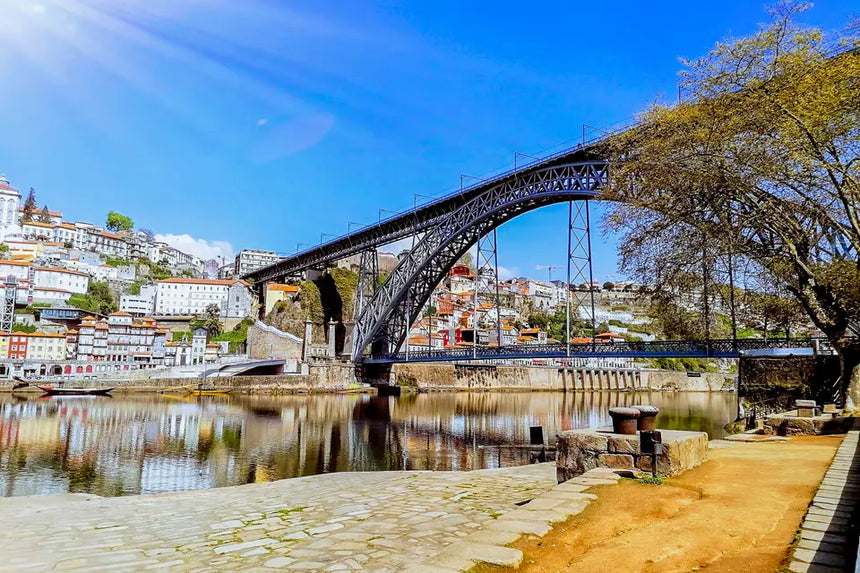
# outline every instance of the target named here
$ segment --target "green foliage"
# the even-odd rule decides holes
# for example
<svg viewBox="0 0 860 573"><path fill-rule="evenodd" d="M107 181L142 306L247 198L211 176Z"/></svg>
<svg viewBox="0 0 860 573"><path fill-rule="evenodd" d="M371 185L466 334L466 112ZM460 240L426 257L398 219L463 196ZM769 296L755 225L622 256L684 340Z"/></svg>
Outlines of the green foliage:
<svg viewBox="0 0 860 573"><path fill-rule="evenodd" d="M128 290L128 294L135 295L140 295L141 287L143 283L139 280L134 282L129 286Z"/></svg>
<svg viewBox="0 0 860 573"><path fill-rule="evenodd" d="M24 223L33 221L37 208L35 193L35 189L30 186L29 192L24 204L20 221Z"/></svg>
<svg viewBox="0 0 860 573"><path fill-rule="evenodd" d="M49 224L52 222L50 213L48 209L47 205L44 205L41 211L39 211L37 219L39 223Z"/></svg>
<svg viewBox="0 0 860 573"><path fill-rule="evenodd" d="M220 319L220 307L216 304L209 304L203 313L197 316L188 323L192 333L195 328L207 328L210 337L215 337L221 334L223 330L223 324Z"/></svg>
<svg viewBox="0 0 860 573"><path fill-rule="evenodd" d="M131 218L111 210L107 215L106 222L106 228L113 231L128 231L133 229L133 222Z"/></svg>
<svg viewBox="0 0 860 573"><path fill-rule="evenodd" d="M696 358L656 358L647 360L649 367L665 370L695 372L718 372L719 369L713 360Z"/></svg>
<svg viewBox="0 0 860 573"><path fill-rule="evenodd" d="M666 483L666 479L663 477L658 475L658 476L649 475L638 478L638 483L649 485L663 485Z"/></svg>
<svg viewBox="0 0 860 573"><path fill-rule="evenodd" d="M603 283L602 288L603 290L610 291L614 290L615 286L615 284L611 282L608 281Z"/></svg>
<svg viewBox="0 0 860 573"><path fill-rule="evenodd" d="M423 313L424 318L425 317L431 317L435 316L438 310L434 305L430 304L428 304Z"/></svg>
<svg viewBox="0 0 860 573"><path fill-rule="evenodd" d="M464 265L473 271L475 270L475 268L471 252L467 251L458 261L458 263Z"/></svg>
<svg viewBox="0 0 860 573"><path fill-rule="evenodd" d="M149 269L145 276L152 280L163 280L174 276L172 270L165 265L156 263L147 258L143 258L138 261L138 276L140 276L140 269L141 265L145 265Z"/></svg>
<svg viewBox="0 0 860 573"><path fill-rule="evenodd" d="M114 267L125 266L129 266L133 264L132 261L120 257L102 256L102 258L106 264Z"/></svg>
<svg viewBox="0 0 860 573"><path fill-rule="evenodd" d="M247 340L247 333L249 326L254 323L254 319L246 317L231 330L220 334L210 339L213 341L225 341L229 342L229 348L231 353L235 353L239 351L241 346L245 344Z"/></svg>
<svg viewBox="0 0 860 573"><path fill-rule="evenodd" d="M565 308L557 309L553 314L539 312L528 315L528 323L530 328L538 328L547 332L548 337L563 342L566 340L567 312ZM579 336L583 331L581 324L571 319L571 337Z"/></svg>
<svg viewBox="0 0 860 573"><path fill-rule="evenodd" d="M17 322L13 324L12 329L13 332L19 332L32 333L37 331L36 326L22 323L17 323Z"/></svg>
<svg viewBox="0 0 860 573"><path fill-rule="evenodd" d="M4 243L2 244L0 244L0 253L7 253L9 250L9 246Z"/></svg>
<svg viewBox="0 0 860 573"><path fill-rule="evenodd" d="M354 308L355 296L358 288L359 276L357 272L344 268L335 267L328 270L328 273L332 278L342 302L342 316L344 320L348 317L352 317Z"/></svg>
<svg viewBox="0 0 860 573"><path fill-rule="evenodd" d="M296 299L308 319L315 323L322 323L324 320L324 313L319 288L311 281L303 281L300 286L300 289Z"/></svg>
<svg viewBox="0 0 860 573"><path fill-rule="evenodd" d="M117 306L107 283L103 282L90 281L87 294L74 294L69 298L68 303L72 306L91 312L107 315L117 310Z"/></svg>
<svg viewBox="0 0 860 573"><path fill-rule="evenodd" d="M609 325L605 322L598 324L596 328L597 334L603 334L608 333L610 332Z"/></svg>

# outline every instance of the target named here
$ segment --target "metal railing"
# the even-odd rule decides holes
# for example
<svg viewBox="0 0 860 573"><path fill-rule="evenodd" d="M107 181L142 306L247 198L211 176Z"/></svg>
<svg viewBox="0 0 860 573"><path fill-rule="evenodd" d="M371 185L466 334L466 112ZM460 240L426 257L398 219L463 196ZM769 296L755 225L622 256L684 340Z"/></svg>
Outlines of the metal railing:
<svg viewBox="0 0 860 573"><path fill-rule="evenodd" d="M751 350L776 349L817 349L821 347L821 338L776 339L722 339L691 341L601 342L573 343L568 346L562 343L554 344L517 345L500 347L482 346L475 352L472 347L426 350L411 349L408 356L409 362L475 360L585 357L678 358L736 358ZM366 357L364 362L373 363L407 362L407 356L403 351L374 357Z"/></svg>

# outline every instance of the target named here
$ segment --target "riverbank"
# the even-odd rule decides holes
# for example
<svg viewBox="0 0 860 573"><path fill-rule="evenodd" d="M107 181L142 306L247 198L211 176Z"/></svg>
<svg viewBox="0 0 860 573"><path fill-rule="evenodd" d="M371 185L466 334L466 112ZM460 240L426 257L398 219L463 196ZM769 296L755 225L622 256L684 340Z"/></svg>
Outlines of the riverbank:
<svg viewBox="0 0 860 573"><path fill-rule="evenodd" d="M516 570L533 573L558 572L631 571L650 572L695 570L776 572L786 565L801 521L841 441L843 436L794 437L788 442L758 443L733 443L729 448L711 448L708 461L660 486L649 486L623 479L618 485L593 488L598 499L576 517L557 525L544 538L526 537L511 545L525 554L521 566L515 569L480 566L474 572L486 573Z"/></svg>
<svg viewBox="0 0 860 573"><path fill-rule="evenodd" d="M717 442L709 461L661 486L648 486L599 469L556 486L554 464L461 472L361 472L326 474L266 483L167 494L105 498L81 493L0 499L0 520L15 524L0 541L4 561L0 570L19 571L163 570L168 571L302 570L319 571L360 570L385 572L402 571L452 573L474 567L477 572L511 570L500 566L522 564L522 571L661 571L706 568L710 571L777 571L785 564L803 515L841 439L837 435L758 444Z"/></svg>
<svg viewBox="0 0 860 573"><path fill-rule="evenodd" d="M542 366L463 365L449 364L396 364L391 375L395 390L402 392L523 392L662 391L731 392L735 390L734 375L727 373L695 373L642 369L589 369ZM86 380L73 380L63 383L69 387L114 387L116 392L162 392L200 384L237 393L254 394L277 394L375 392L374 388L357 380L354 366L340 363L312 365L306 374L250 375L201 378L189 377L162 378L146 376L144 370L128 374L118 373L117 377ZM0 392L12 391L15 381L0 381ZM32 381L31 386L60 384L52 381Z"/></svg>

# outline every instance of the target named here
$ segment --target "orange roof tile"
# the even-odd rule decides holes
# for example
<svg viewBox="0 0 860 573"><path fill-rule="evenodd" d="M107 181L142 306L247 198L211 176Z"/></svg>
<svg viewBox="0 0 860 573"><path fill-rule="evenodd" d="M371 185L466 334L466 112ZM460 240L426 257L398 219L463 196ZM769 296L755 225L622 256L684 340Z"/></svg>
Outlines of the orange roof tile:
<svg viewBox="0 0 860 573"><path fill-rule="evenodd" d="M0 265L26 266L30 266L30 264L28 263L11 260L0 260Z"/></svg>
<svg viewBox="0 0 860 573"><path fill-rule="evenodd" d="M35 270L47 272L58 272L76 275L81 276L88 276L87 274L79 271L70 270L58 268L44 267L35 267Z"/></svg>
<svg viewBox="0 0 860 573"><path fill-rule="evenodd" d="M286 292L293 293L298 292L300 287L295 285L288 285L282 284L268 283L266 286L267 290Z"/></svg>
<svg viewBox="0 0 860 573"><path fill-rule="evenodd" d="M184 278L170 278L154 282L159 283L182 284L221 285L222 286L229 286L235 283L240 283L246 286L250 286L246 281L237 279L229 280L204 279Z"/></svg>

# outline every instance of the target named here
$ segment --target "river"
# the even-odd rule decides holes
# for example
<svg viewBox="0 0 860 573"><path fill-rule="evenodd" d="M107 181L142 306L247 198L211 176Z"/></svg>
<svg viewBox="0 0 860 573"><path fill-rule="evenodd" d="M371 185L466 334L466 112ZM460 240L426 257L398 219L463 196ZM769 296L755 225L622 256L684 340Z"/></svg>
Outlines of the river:
<svg viewBox="0 0 860 573"><path fill-rule="evenodd" d="M508 446L528 444L530 426L542 426L550 449L558 431L609 424L609 406L651 403L660 407L659 428L707 431L711 438L722 437L724 425L735 418L735 394L634 392L533 393L488 392L411 394L395 397L374 397L360 394L210 397L173 397L157 394L134 394L111 397L0 397L0 496L80 492L109 496L156 493L227 486L328 472L407 469L464 470L529 463L533 452Z"/></svg>

